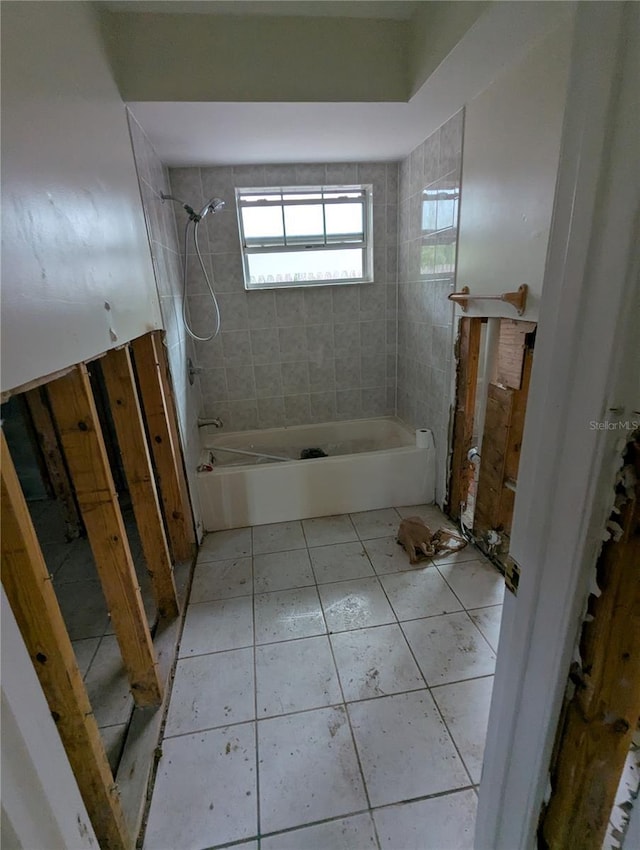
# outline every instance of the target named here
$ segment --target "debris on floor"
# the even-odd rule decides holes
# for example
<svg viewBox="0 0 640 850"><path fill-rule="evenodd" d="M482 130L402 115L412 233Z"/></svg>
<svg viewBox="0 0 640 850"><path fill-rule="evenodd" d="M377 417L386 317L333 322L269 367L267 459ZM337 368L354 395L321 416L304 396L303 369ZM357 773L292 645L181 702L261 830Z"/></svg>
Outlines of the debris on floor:
<svg viewBox="0 0 640 850"><path fill-rule="evenodd" d="M409 556L409 564L417 564L422 560L442 554L455 552L465 547L467 543L463 538L443 528L438 529L434 534L419 516L403 519L399 527L397 537L397 543L403 547Z"/></svg>
<svg viewBox="0 0 640 850"><path fill-rule="evenodd" d="M311 459L315 458L328 457L326 452L319 448L307 448L301 450L300 459Z"/></svg>

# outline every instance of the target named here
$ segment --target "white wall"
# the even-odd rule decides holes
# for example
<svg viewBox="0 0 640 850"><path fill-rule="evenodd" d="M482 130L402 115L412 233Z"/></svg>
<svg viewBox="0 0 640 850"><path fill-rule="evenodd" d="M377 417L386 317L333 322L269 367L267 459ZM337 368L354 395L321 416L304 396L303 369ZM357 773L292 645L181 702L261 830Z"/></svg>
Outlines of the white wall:
<svg viewBox="0 0 640 850"><path fill-rule="evenodd" d="M2 687L1 692L2 714L2 780L1 837L4 850L37 850L41 848L68 848L72 850L97 850L98 843L53 721L11 608L2 588Z"/></svg>
<svg viewBox="0 0 640 850"><path fill-rule="evenodd" d="M124 107L105 58L91 6L80 2L7 2L2 4L2 237L2 390L7 390L90 357L162 325Z"/></svg>
<svg viewBox="0 0 640 850"><path fill-rule="evenodd" d="M536 321L538 317L559 156L572 30L572 21L567 21L537 44L521 62L507 71L466 106L457 288L468 285L472 293L498 294L515 290L524 282L530 287L524 319ZM514 308L497 301L472 301L467 315L518 318Z"/></svg>

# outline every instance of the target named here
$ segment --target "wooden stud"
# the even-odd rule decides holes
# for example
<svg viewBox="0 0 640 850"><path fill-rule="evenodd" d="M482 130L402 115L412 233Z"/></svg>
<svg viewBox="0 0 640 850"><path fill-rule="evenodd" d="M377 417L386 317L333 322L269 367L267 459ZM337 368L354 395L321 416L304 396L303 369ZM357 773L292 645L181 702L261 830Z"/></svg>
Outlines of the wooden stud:
<svg viewBox="0 0 640 850"><path fill-rule="evenodd" d="M466 502L472 471L472 465L466 457L472 445L482 320L481 318L461 318L460 323L460 330L456 348L457 366L456 393L456 405L454 423L453 447L447 513L456 521L460 515L461 504Z"/></svg>
<svg viewBox="0 0 640 850"><path fill-rule="evenodd" d="M30 415L54 491L56 498L62 506L65 524L66 537L70 540L79 537L82 531L82 523L65 463L59 444L52 417L45 398L46 388L37 388L28 391L22 396Z"/></svg>
<svg viewBox="0 0 640 850"><path fill-rule="evenodd" d="M152 332L133 341L132 347L140 391L144 418L149 432L150 446L159 480L159 486L170 545L175 561L186 560L192 558L195 547L195 536L186 479L173 411L173 404L165 370L164 355L159 349L162 341Z"/></svg>
<svg viewBox="0 0 640 850"><path fill-rule="evenodd" d="M584 623L580 644L581 671L575 673L575 692L566 709L556 745L557 754L552 771L552 794L542 822L541 835L548 850L598 850L602 847L621 774L640 715L640 582L638 572L640 561L640 451L640 442L629 442L626 460L634 472L626 480L635 482L635 494L627 493L628 498L620 513L612 516L623 531L621 538L604 544L597 566L597 580L601 595L589 599L589 621Z"/></svg>
<svg viewBox="0 0 640 850"><path fill-rule="evenodd" d="M136 705L143 707L160 705L162 693L151 637L116 492L96 411L86 365L80 364L70 373L49 385L49 397L100 579Z"/></svg>
<svg viewBox="0 0 640 850"><path fill-rule="evenodd" d="M3 433L1 444L2 582L36 671L100 845L104 850L122 850L131 846L119 798L99 731L47 569Z"/></svg>
<svg viewBox="0 0 640 850"><path fill-rule="evenodd" d="M111 350L101 361L101 365L118 442L139 533L159 615L172 618L179 614L179 610L172 568L144 426L141 413L129 349L125 348Z"/></svg>

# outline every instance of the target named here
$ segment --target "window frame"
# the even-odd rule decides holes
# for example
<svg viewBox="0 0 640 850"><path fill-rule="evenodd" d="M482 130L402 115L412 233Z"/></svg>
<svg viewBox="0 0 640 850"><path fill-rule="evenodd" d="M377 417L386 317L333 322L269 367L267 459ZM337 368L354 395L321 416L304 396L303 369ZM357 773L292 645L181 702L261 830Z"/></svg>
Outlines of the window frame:
<svg viewBox="0 0 640 850"><path fill-rule="evenodd" d="M373 186L370 182L364 184L261 187L235 187L236 208L245 290L279 289L371 283L374 279L373 246ZM362 276L330 279L251 282L249 271L249 257L255 254L312 252L343 249L359 249L362 254ZM326 219L326 207L338 204L354 204L354 198L325 198L325 194L351 193L362 192L362 239L349 238L349 234L340 234L343 238L338 240L327 234ZM247 244L244 228L242 210L246 208L260 209L271 206L282 208L283 230L282 242L265 238L263 244ZM287 237L285 219L285 209L298 205L322 205L323 241L306 243L299 237ZM252 195L280 195L278 200L252 202L245 199ZM305 195L320 194L320 199L284 199L285 196Z"/></svg>

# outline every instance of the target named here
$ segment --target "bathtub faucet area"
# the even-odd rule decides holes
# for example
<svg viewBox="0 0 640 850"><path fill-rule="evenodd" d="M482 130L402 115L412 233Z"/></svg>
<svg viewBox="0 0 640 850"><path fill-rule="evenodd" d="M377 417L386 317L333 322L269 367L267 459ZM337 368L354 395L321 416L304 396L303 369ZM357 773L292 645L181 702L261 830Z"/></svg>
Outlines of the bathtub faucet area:
<svg viewBox="0 0 640 850"><path fill-rule="evenodd" d="M197 423L198 428L199 428L211 425L218 429L223 429L224 425L223 421L218 417L214 418L198 418Z"/></svg>

